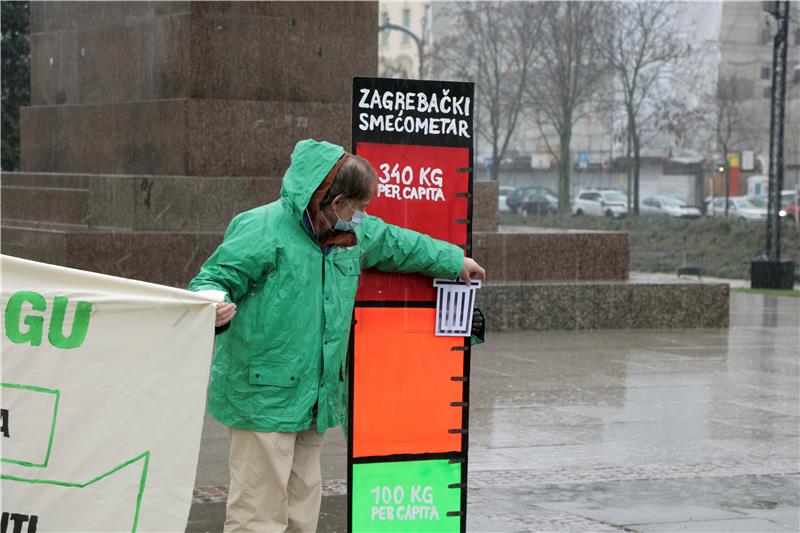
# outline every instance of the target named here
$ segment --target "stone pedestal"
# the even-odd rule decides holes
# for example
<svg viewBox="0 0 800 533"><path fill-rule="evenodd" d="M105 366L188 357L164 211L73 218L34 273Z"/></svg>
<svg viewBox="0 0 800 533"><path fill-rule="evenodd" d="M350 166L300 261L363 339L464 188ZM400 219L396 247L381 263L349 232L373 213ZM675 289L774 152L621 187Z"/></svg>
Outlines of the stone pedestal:
<svg viewBox="0 0 800 533"><path fill-rule="evenodd" d="M79 268L178 286L185 285L219 241L227 223L234 214L278 198L281 177L295 142L308 137L328 140L349 147L352 77L376 75L378 2L185 2L35 2L31 4L31 54L32 105L22 110L22 172L4 174L2 187L3 253Z"/></svg>

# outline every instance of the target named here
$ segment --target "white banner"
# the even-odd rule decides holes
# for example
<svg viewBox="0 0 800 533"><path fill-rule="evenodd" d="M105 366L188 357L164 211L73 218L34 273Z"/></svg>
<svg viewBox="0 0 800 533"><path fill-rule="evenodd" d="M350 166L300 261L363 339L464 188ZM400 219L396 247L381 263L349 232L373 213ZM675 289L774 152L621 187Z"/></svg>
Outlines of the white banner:
<svg viewBox="0 0 800 533"><path fill-rule="evenodd" d="M3 325L0 436L3 531L184 532L195 480L214 333L214 305L211 299L188 291L18 259L1 255Z"/></svg>

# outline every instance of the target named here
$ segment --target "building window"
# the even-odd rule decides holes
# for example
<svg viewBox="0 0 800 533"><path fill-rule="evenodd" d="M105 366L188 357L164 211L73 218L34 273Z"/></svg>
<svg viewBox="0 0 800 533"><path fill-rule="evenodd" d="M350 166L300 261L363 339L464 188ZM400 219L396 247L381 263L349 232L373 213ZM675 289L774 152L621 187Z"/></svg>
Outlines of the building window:
<svg viewBox="0 0 800 533"><path fill-rule="evenodd" d="M761 44L764 45L768 44L772 41L772 37L770 31L771 30L764 28L766 29L762 29L761 36Z"/></svg>
<svg viewBox="0 0 800 533"><path fill-rule="evenodd" d="M764 65L761 69L761 79L765 80L769 80L771 76L771 71L770 67Z"/></svg>
<svg viewBox="0 0 800 533"><path fill-rule="evenodd" d="M391 30L383 30L381 33L381 45L388 45L389 31ZM389 23L389 16L387 12L383 12L381 17L382 21L382 25Z"/></svg>
<svg viewBox="0 0 800 533"><path fill-rule="evenodd" d="M406 8L403 11L403 26L410 29L411 23L411 13L410 9ZM403 43L409 42L410 38L408 34L404 33L403 36Z"/></svg>
<svg viewBox="0 0 800 533"><path fill-rule="evenodd" d="M795 44L796 46L800 46L800 27L799 27L795 29Z"/></svg>
<svg viewBox="0 0 800 533"><path fill-rule="evenodd" d="M766 99L771 99L771 86L768 86L763 89L763 97Z"/></svg>

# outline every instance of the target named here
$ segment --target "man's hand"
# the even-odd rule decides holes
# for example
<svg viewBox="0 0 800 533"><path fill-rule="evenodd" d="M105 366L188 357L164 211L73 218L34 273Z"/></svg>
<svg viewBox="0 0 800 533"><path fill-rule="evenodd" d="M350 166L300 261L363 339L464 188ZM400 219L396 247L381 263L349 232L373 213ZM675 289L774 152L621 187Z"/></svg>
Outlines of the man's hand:
<svg viewBox="0 0 800 533"><path fill-rule="evenodd" d="M233 303L217 303L216 306L216 314L215 327L219 327L223 326L229 322L234 316L236 312L236 305Z"/></svg>
<svg viewBox="0 0 800 533"><path fill-rule="evenodd" d="M470 285L472 279L480 279L483 283L485 280L485 271L477 262L470 258L465 257L460 277L463 282L467 285Z"/></svg>
<svg viewBox="0 0 800 533"><path fill-rule="evenodd" d="M478 308L474 308L473 314L472 325L471 329L474 334L483 330L485 326L485 318L482 312Z"/></svg>

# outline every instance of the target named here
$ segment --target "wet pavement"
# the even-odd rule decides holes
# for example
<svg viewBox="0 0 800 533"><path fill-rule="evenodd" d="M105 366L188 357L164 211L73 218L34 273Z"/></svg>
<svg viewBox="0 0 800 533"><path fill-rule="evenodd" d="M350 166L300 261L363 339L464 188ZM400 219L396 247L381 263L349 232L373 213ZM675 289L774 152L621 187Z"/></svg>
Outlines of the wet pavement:
<svg viewBox="0 0 800 533"><path fill-rule="evenodd" d="M731 327L727 330L664 330L496 333L489 336L489 342L473 350L471 388L468 531L640 531L741 532L800 531L800 299L731 294ZM188 531L221 531L227 482L227 430L208 419L204 430L196 492ZM340 431L329 431L323 454L324 495L320 531L331 532L345 530L346 448Z"/></svg>

